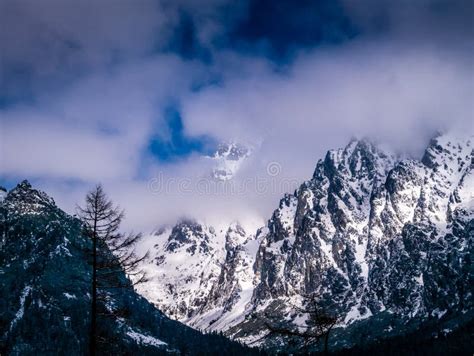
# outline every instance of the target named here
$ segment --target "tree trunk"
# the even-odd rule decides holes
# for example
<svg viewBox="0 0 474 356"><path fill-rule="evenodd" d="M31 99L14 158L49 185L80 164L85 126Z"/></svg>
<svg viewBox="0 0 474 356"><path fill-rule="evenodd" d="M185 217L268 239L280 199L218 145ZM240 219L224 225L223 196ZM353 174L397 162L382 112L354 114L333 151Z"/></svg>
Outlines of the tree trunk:
<svg viewBox="0 0 474 356"><path fill-rule="evenodd" d="M327 331L325 336L324 349L324 353L325 355L329 355L328 347L328 343L329 337L332 327L332 325Z"/></svg>
<svg viewBox="0 0 474 356"><path fill-rule="evenodd" d="M93 259L92 274L92 293L91 314L90 337L89 352L91 356L95 356L96 352L97 326L96 324L97 320L97 237L96 233L97 223L95 220L94 224L93 235L93 246L92 255Z"/></svg>
<svg viewBox="0 0 474 356"><path fill-rule="evenodd" d="M91 281L89 340L88 355L95 356L100 346L100 321L101 316L99 312L101 301L99 294L99 288L129 288L133 286L130 282L123 282L123 275L130 272L137 278L136 284L145 281L144 274L137 270L139 263L145 259L148 255L138 258L133 251L129 251L141 237L141 234L129 234L125 235L120 233L120 224L125 214L109 200L103 191L101 185L97 185L95 189L87 194L85 208L77 207L79 215L83 223L84 233L90 241L86 249L88 253L89 263L92 270ZM114 316L114 312L110 312L110 316Z"/></svg>
<svg viewBox="0 0 474 356"><path fill-rule="evenodd" d="M328 355L328 336L329 336L328 332L325 336L324 350L324 354L327 355Z"/></svg>

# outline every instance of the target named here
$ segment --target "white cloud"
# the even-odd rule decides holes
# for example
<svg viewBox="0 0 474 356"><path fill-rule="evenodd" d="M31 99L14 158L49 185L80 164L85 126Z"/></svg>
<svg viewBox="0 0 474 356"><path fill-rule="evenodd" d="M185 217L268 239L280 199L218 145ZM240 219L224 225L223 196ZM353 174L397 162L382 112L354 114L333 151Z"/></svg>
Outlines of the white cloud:
<svg viewBox="0 0 474 356"><path fill-rule="evenodd" d="M100 180L132 178L137 175L137 171L146 152L146 146L153 135L161 134L165 139L168 133L163 130L153 131L163 126L162 109L175 97L189 88L191 81L200 73L194 63L185 63L172 56L156 56L152 59L126 66L113 73L93 73L61 93L39 93L35 104L31 106L13 107L2 112L3 146L1 173L9 175L77 179L92 182Z"/></svg>
<svg viewBox="0 0 474 356"><path fill-rule="evenodd" d="M357 42L343 48L320 49L301 55L289 72L281 74L267 69L252 73L247 77L229 79L223 87L217 86L203 91L189 98L183 106L185 124L190 134L210 133L224 139L232 138L252 140L263 140L263 146L270 160L284 160L284 165L291 171L301 172L301 167L313 167L316 157L321 156L327 148L342 146L352 136L368 136L390 144L396 149L411 152L418 152L435 131L454 125L462 125L467 129L472 129L473 104L471 95L473 91L472 68L467 58L459 57L455 53L435 51L431 48L406 48L398 43L384 44Z"/></svg>
<svg viewBox="0 0 474 356"><path fill-rule="evenodd" d="M35 1L3 1L0 21L9 31L0 32L0 43L5 50L5 61L31 67L31 88L20 86L19 93L32 91L34 99L30 105L12 106L1 111L0 172L4 177L30 177L71 213L90 186L101 180L112 197L128 211L128 227L147 230L185 215L217 222L268 218L282 193L291 191L291 186L282 186L285 180L302 181L310 177L317 161L328 149L345 145L351 136L372 136L400 151L418 153L435 130L456 126L466 131L473 131L472 76L472 52L452 18L442 22L443 31L436 30L437 16L422 16L404 6L397 12L386 1L380 9L369 0L363 2L344 1L352 16L369 35L337 46L316 48L310 51L301 51L295 61L283 69L266 60L212 47L215 36L226 31L226 21L234 21L245 8L243 4L236 16L221 17L220 9L230 4L224 0L197 2L112 1L94 2L93 10L90 2L69 8L70 3L50 0L48 7ZM283 169L266 192L259 192L253 185L236 195L213 191L208 195L193 189L184 192L176 185L166 192L150 192L150 180L161 175L164 181L188 182L192 188L210 172L209 161L195 155L167 165L157 163L145 150L153 135L166 137L169 133L161 114L170 102L180 102L186 132L190 135L210 135L223 140L234 139L255 145L255 153L236 178L236 186L254 178L267 178L266 169L269 162L277 161ZM183 8L192 14L197 37L213 51L214 61L207 65L152 52L153 46L160 48L170 36ZM377 36L370 30L375 10L389 11L388 31ZM190 90L191 85L214 74L222 76L222 83L195 91ZM424 18L421 33L413 31ZM423 10L432 2L424 2Z"/></svg>

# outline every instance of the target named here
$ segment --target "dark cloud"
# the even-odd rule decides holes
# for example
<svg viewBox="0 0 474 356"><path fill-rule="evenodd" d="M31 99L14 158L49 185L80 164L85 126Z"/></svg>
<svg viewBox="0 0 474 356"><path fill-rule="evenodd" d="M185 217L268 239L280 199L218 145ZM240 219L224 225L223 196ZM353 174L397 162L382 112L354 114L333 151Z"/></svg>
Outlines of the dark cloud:
<svg viewBox="0 0 474 356"><path fill-rule="evenodd" d="M435 40L447 40L449 36L456 36L456 40L464 40L472 36L473 27L474 3L469 0L421 0L411 1L403 0L399 1L383 0L342 0L346 12L350 14L351 20L363 32L387 34L391 32L399 35L403 34L411 37Z"/></svg>
<svg viewBox="0 0 474 356"><path fill-rule="evenodd" d="M110 68L147 52L166 20L160 10L159 3L149 0L132 1L128 0L115 1L111 0L97 1L47 0L43 1L25 0L5 0L0 3L0 44L2 59L0 69L2 81L0 93L5 105L9 99L18 100L25 96L30 97L37 91L60 88L87 73L102 68Z"/></svg>
<svg viewBox="0 0 474 356"><path fill-rule="evenodd" d="M254 0L249 3L247 13L235 25L229 32L229 40L232 45L240 46L244 49L259 47L275 58L285 57L290 53L298 49L312 47L323 44L336 43L347 40L355 36L356 32L343 8L338 1L326 0L319 0L313 1L309 0L297 1L285 0L281 1L263 0Z"/></svg>
<svg viewBox="0 0 474 356"><path fill-rule="evenodd" d="M273 58L276 62L290 58L302 50L330 44L339 44L355 39L374 36L403 37L405 41L421 41L443 47L472 48L474 4L469 0L431 0L401 1L379 0L310 0L296 1L247 0L238 2L226 0L105 0L101 1L83 0L3 0L0 5L0 47L2 51L0 99L0 107L22 100L33 101L37 90L60 90L71 82L94 70L108 70L127 62L165 52L175 53L186 59L195 59L211 64L216 55L223 50Z"/></svg>

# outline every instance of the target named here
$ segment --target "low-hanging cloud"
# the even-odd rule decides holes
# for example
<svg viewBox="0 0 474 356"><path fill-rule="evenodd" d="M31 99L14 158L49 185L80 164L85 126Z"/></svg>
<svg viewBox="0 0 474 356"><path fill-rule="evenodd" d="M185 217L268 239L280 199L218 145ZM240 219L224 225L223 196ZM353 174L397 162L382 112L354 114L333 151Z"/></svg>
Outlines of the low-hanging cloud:
<svg viewBox="0 0 474 356"><path fill-rule="evenodd" d="M310 178L315 165L327 149L344 146L352 136L367 136L404 155L418 155L429 138L438 130L457 128L465 132L473 132L472 23L472 3L468 1L423 0L418 2L364 1L343 0L337 5L330 5L330 14L336 16L327 26L314 24L324 12L309 13L304 24L293 23L295 16L281 22L296 34L315 30L319 36L292 39L258 22L255 1L233 2L225 0L189 1L130 1L76 2L8 0L1 4L0 21L7 31L0 31L0 43L2 50L0 101L1 128L0 165L2 177L9 179L29 178L53 195L60 205L72 211L90 185L101 181L114 199L127 209L129 227L149 229L182 216L196 217L214 223L242 220L253 226L268 218L283 193L292 191L297 182ZM183 190L177 184L164 193L151 190L150 182L158 177L166 181L187 182L193 188L200 180L209 178L212 161L196 153L168 162L159 162L147 148L152 138L169 139L170 133L163 113L170 104L180 109L185 134L191 137L211 137L217 141L235 140L252 146L253 153L234 179L236 186L256 178L269 179L267 166L274 161L282 168L280 173L268 181L276 187L262 192L251 186L237 193L225 194L221 191L200 192L197 188ZM259 28L242 35L241 26L250 23ZM278 45L279 58L270 48ZM273 11L274 16L285 16L281 11ZM272 7L273 2L261 2Z"/></svg>
<svg viewBox="0 0 474 356"><path fill-rule="evenodd" d="M367 136L392 145L395 149L413 153L422 148L426 140L436 132L454 126L462 126L467 130L472 129L472 94L473 90L472 69L470 62L451 53L441 54L429 48L408 49L396 43L392 45L382 45L370 43L356 43L345 48L322 49L301 55L291 70L285 73L276 73L270 69L257 71L244 78L229 79L224 86L212 87L188 98L183 110L186 126L191 134L211 133L224 140L263 140L269 152L274 152L272 159L284 156L298 168L305 159L314 160L314 154L321 155L325 149L342 145L352 136ZM309 166L310 162L306 161L302 166ZM295 152L300 159L294 160Z"/></svg>

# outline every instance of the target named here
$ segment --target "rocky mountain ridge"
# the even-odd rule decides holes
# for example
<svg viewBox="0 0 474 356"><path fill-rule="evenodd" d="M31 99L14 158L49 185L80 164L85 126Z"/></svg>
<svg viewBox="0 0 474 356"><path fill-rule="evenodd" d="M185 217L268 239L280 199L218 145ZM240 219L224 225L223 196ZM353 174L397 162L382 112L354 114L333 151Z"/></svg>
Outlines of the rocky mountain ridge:
<svg viewBox="0 0 474 356"><path fill-rule="evenodd" d="M341 316L340 328L348 330L360 320L378 320L381 315L396 315L401 320L439 318L452 313L472 313L474 274L471 262L474 233L474 207L473 138L440 135L430 142L421 160L399 160L366 140L353 140L344 149L332 150L317 164L312 178L303 184L292 194L285 195L265 227L254 234L231 227L226 235L238 236L236 244L223 242L230 239L222 234L207 234L208 242L199 233L199 229L212 230L208 227L187 230L198 241L205 241L212 253L201 250L199 259L203 264L199 269L188 263L189 252L183 253L179 260L186 265L186 278L193 279L194 285L186 290L187 297L195 300L192 308L174 317L194 327L207 330L220 330L235 338L252 344L265 331L257 316L269 310L283 318L299 323L304 322L291 305L299 304L303 294L317 293L325 307ZM171 309L188 302L173 293ZM158 306L164 305L160 298L155 298L144 290L143 294ZM160 258L171 260L170 255L163 253Z"/></svg>
<svg viewBox="0 0 474 356"><path fill-rule="evenodd" d="M81 222L75 217L69 215L57 207L53 199L43 192L33 188L26 180L2 196L0 203L0 288L2 296L0 300L0 355L87 355L89 346L91 271L89 261L90 241L83 235ZM99 338L99 348L97 354L119 355L128 354L153 355L169 354L216 355L226 351L230 354L253 353L255 352L218 335L205 335L169 318L130 288L103 291L107 297L99 300L99 315L108 315L99 318L98 328ZM124 272L120 278L126 281Z"/></svg>

